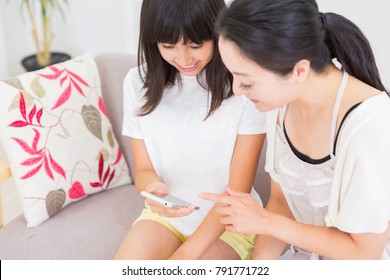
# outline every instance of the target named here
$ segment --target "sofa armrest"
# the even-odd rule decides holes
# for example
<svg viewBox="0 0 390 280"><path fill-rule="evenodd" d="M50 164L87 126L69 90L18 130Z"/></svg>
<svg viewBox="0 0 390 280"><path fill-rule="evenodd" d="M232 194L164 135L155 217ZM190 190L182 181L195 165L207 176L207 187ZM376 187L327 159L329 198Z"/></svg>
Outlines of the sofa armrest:
<svg viewBox="0 0 390 280"><path fill-rule="evenodd" d="M0 159L0 184L7 179L12 176L7 159L5 156L1 158ZM0 228L4 227L3 226L3 220L2 203L2 199L1 188L0 190Z"/></svg>
<svg viewBox="0 0 390 280"><path fill-rule="evenodd" d="M7 158L5 156L1 158L0 159L0 184L7 179L12 176L9 166Z"/></svg>

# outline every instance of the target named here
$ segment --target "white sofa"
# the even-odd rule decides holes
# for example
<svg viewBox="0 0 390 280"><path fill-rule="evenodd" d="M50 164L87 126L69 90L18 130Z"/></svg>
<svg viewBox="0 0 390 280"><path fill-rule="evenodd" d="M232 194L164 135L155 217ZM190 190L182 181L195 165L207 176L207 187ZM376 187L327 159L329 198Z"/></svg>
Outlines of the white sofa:
<svg viewBox="0 0 390 280"><path fill-rule="evenodd" d="M95 194L67 206L57 214L37 227L27 228L23 214L0 229L0 259L63 259L112 259L118 246L133 222L143 208L143 200L133 185L125 185L108 191ZM111 120L114 132L129 166L131 175L133 174L131 153L127 137L121 136L122 116L122 85L124 77L130 68L136 66L136 57L133 55L113 53L102 53L95 57L101 79L102 91L105 105ZM264 202L267 202L269 195L269 177L264 171L264 153L263 151L258 170L255 185ZM0 165L0 182L10 174L4 159Z"/></svg>

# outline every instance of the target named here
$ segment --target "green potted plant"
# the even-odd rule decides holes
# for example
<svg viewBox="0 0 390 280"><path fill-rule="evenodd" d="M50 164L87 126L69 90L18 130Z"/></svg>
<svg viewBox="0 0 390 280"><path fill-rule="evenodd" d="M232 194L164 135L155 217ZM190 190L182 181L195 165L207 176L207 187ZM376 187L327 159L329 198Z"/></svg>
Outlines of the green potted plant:
<svg viewBox="0 0 390 280"><path fill-rule="evenodd" d="M39 69L49 65L70 59L69 55L64 53L52 52L51 46L54 35L51 23L52 16L54 11L58 11L64 17L64 7L68 4L67 0L19 0L21 3L21 9L25 10L30 24L33 39L36 50L35 54L27 57L22 60L22 64L27 71L31 71Z"/></svg>

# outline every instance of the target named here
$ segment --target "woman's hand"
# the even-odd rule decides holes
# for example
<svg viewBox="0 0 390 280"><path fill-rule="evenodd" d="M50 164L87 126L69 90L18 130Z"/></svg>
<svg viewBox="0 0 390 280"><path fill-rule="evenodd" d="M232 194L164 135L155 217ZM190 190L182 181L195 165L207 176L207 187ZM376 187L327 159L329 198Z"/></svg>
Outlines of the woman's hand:
<svg viewBox="0 0 390 280"><path fill-rule="evenodd" d="M180 217L185 216L190 214L194 211L195 207L194 205L189 206L185 208L169 208L154 201L149 199L145 199L146 204L149 206L152 212L157 213L161 216L168 217ZM160 197L163 197L169 194L169 192L168 188L164 183L160 182L154 182L146 186L146 191Z"/></svg>
<svg viewBox="0 0 390 280"><path fill-rule="evenodd" d="M219 203L215 210L221 215L220 222L225 225L226 230L234 233L245 234L264 234L266 230L267 218L269 214L250 194L233 191L230 187L226 187L226 194L200 193L201 198Z"/></svg>

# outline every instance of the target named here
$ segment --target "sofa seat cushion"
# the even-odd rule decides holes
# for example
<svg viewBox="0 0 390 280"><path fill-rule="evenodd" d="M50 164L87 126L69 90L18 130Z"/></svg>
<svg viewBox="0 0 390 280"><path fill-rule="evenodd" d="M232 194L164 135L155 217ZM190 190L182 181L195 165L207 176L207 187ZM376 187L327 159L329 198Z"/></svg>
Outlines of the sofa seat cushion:
<svg viewBox="0 0 390 280"><path fill-rule="evenodd" d="M138 217L144 206L143 200L139 195L134 185L125 185L106 192L102 192L91 195L77 203L71 204L54 216L37 227L27 228L23 216L19 216L0 231L0 259L20 259L27 260L31 259L44 260L55 259L59 260L82 259L112 259L120 243L130 228L134 220Z"/></svg>

